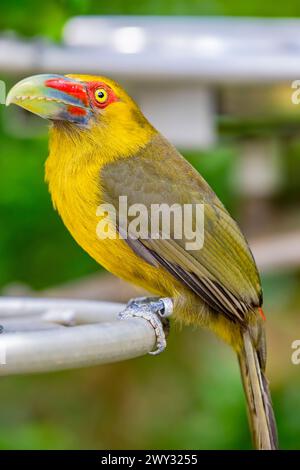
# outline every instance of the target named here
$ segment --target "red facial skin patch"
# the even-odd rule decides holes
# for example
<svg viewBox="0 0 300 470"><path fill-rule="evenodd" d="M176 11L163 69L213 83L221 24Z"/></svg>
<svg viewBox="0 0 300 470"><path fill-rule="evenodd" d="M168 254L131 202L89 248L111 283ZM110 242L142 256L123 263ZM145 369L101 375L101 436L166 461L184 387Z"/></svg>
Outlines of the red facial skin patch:
<svg viewBox="0 0 300 470"><path fill-rule="evenodd" d="M88 106L88 99L86 91L85 86L79 83L74 82L72 81L62 79L64 78L59 78L57 79L50 79L45 82L46 86L60 91L70 95L71 96L80 100L83 104L83 105Z"/></svg>
<svg viewBox="0 0 300 470"><path fill-rule="evenodd" d="M68 113L72 114L74 116L85 116L87 113L85 109L71 105L67 107Z"/></svg>
<svg viewBox="0 0 300 470"><path fill-rule="evenodd" d="M112 103L118 101L118 98L110 87L106 83L100 82L94 82L94 81L82 83L62 78L54 78L45 81L45 86L65 93L74 98L81 101L82 105L88 108L92 105L92 106L103 109ZM87 110L83 109L75 104L68 106L68 112L74 116L83 116L87 115ZM107 98L105 102L99 103L95 98L95 94L98 89L104 89L107 93Z"/></svg>

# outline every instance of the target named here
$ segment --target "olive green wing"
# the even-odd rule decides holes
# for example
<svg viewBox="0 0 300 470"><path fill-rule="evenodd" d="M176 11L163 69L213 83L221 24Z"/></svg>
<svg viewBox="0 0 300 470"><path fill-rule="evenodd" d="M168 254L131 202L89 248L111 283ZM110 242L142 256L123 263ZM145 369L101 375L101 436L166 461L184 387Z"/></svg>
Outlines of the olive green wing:
<svg viewBox="0 0 300 470"><path fill-rule="evenodd" d="M127 228L127 242L134 252L149 263L162 266L176 278L198 295L214 310L223 313L234 321L243 321L248 311L261 305L262 297L260 281L257 269L248 245L240 230L210 187L194 168L161 136L157 135L138 155L122 159L104 167L101 173L101 185L105 201L118 207L119 196L126 196L128 205L141 204L147 208L148 217L150 217L152 207L157 204L180 205L188 204L193 207L203 203L204 211L204 236L202 249L196 250L186 249L190 240L183 234L182 238L175 238L176 222L171 228L170 237L161 227L157 238L153 238L150 229L147 237L137 239ZM193 219L193 230L196 229L196 220ZM118 228L122 235L123 228L118 224Z"/></svg>

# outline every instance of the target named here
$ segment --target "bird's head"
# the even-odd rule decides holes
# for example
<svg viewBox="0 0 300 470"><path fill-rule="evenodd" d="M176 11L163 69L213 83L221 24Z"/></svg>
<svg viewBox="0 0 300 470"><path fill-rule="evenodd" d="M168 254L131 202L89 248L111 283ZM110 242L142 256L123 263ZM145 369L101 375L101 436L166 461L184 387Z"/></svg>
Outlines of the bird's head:
<svg viewBox="0 0 300 470"><path fill-rule="evenodd" d="M29 111L53 122L55 127L66 134L68 133L89 137L89 141L93 140L103 143L107 140L117 146L125 139L129 142L141 139L142 135L151 134L154 130L131 97L113 80L101 76L79 75L57 75L43 74L26 78L15 85L7 95L6 105L13 103L24 108Z"/></svg>

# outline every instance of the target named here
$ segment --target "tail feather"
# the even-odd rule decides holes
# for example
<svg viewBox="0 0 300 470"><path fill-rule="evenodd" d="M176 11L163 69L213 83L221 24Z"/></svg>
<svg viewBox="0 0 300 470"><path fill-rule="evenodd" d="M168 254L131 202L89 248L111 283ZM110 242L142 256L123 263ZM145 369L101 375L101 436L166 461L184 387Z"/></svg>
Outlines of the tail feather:
<svg viewBox="0 0 300 470"><path fill-rule="evenodd" d="M256 449L263 450L273 450L277 449L278 445L276 425L269 388L260 359L260 354L255 347L249 331L242 332L243 346L238 356L241 374L248 405L248 414L253 443Z"/></svg>

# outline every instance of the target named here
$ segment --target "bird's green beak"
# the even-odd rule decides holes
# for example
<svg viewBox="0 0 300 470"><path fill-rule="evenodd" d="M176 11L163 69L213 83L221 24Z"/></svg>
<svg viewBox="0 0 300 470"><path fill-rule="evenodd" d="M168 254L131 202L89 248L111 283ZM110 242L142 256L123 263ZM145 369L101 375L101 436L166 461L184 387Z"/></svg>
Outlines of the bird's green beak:
<svg viewBox="0 0 300 470"><path fill-rule="evenodd" d="M83 126L88 123L91 113L88 95L84 82L66 76L50 74L43 74L29 77L17 83L9 92L6 101L6 105L13 103L25 109L46 119L70 121Z"/></svg>

